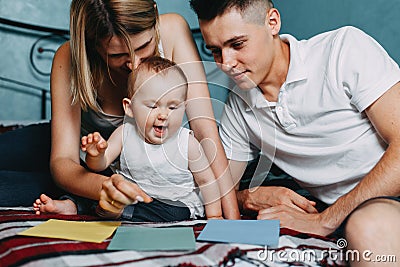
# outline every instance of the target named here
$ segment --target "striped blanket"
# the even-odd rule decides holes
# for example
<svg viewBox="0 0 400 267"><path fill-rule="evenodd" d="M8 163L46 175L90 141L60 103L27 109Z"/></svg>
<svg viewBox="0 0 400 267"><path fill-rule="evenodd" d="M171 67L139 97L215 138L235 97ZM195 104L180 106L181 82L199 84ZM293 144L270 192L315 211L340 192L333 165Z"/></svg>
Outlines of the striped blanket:
<svg viewBox="0 0 400 267"><path fill-rule="evenodd" d="M89 266L149 266L153 267L162 266L262 266L346 266L346 262L340 257L341 251L338 247L337 240L332 238L324 238L300 233L285 229L281 229L279 246L275 248L266 248L251 245L196 242L196 250L191 252L173 251L157 251L153 252L131 251L112 251L106 249L110 242L110 238L101 243L95 243L49 238L42 238L16 235L20 232L50 219L55 219L81 221L92 221L99 220L98 217L75 215L35 215L30 208L0 208L0 266ZM207 222L198 220L175 223L152 223L140 224L149 227L170 227L183 226L192 227L196 238ZM137 223L123 221L122 226L136 225Z"/></svg>

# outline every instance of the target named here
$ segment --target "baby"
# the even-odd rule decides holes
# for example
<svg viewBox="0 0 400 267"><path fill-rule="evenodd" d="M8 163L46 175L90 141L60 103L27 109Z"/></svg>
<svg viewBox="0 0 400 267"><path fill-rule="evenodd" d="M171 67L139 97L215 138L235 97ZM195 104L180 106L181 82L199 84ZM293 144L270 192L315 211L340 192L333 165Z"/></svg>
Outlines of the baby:
<svg viewBox="0 0 400 267"><path fill-rule="evenodd" d="M187 79L181 68L169 60L159 57L153 57L143 61L128 82L128 98L123 99L123 107L126 114L124 124L117 128L106 142L98 132L82 137L81 148L86 153L86 164L92 171L101 171L105 169L120 156L120 165L117 172L138 185L144 192L152 198L151 203L143 203L143 198L139 196L135 197L139 203L133 205L128 219L137 221L167 221L187 220L204 216L204 205L207 218L223 219L218 184L211 169L201 146L190 130L181 126L185 111L185 102L187 94ZM105 201L115 207L120 207L119 212L110 213L98 208L98 214L102 216L118 218L123 214L125 206L120 203L116 203L105 194L101 194L100 201ZM71 200L52 200L51 205L58 205L61 209L74 208L64 206L75 205ZM47 198L45 203L39 199L34 203L34 209L39 212L48 212L45 207L49 202ZM200 188L201 195L198 191L196 185Z"/></svg>

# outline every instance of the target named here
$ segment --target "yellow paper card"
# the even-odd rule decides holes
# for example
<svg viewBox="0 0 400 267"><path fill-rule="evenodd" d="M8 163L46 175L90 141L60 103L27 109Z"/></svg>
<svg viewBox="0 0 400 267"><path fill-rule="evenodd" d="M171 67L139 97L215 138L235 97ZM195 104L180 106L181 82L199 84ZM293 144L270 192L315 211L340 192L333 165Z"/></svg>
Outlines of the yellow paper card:
<svg viewBox="0 0 400 267"><path fill-rule="evenodd" d="M100 243L112 235L112 234L121 223L122 222L92 222L70 221L51 219L48 221L26 230L18 233L20 235L42 237L57 238L72 240L91 242Z"/></svg>

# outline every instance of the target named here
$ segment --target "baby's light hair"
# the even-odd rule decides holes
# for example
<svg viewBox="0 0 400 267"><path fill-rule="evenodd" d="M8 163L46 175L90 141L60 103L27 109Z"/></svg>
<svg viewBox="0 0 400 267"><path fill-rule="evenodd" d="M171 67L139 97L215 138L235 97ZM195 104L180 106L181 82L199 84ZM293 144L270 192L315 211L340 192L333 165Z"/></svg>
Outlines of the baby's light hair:
<svg viewBox="0 0 400 267"><path fill-rule="evenodd" d="M188 83L187 78L185 74L181 68L174 62L165 58L164 58L158 56L154 56L149 58L144 59L132 73L128 80L128 98L132 98L137 90L142 84L138 84L137 76L144 71L150 72L159 75L165 75L171 71L177 72L182 78L186 87Z"/></svg>

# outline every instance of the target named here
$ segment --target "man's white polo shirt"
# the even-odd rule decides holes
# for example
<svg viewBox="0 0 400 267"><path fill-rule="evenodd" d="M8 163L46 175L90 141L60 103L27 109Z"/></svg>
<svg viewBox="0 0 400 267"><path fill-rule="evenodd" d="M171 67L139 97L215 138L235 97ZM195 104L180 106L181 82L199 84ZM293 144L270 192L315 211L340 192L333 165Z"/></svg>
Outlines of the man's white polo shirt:
<svg viewBox="0 0 400 267"><path fill-rule="evenodd" d="M331 204L338 198L349 191L372 169L382 156L387 146L385 142L381 139L363 111L400 80L400 71L398 66L378 43L369 36L354 27L345 27L318 35L308 40L298 41L291 35L281 35L281 39L290 44L290 63L287 78L280 90L278 102L267 102L257 87L245 92L235 87L231 92L221 119L220 133L228 158L239 161L247 161L256 157L259 152L267 156L279 167L292 176L313 195L326 203Z"/></svg>

